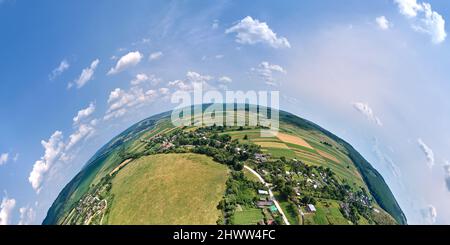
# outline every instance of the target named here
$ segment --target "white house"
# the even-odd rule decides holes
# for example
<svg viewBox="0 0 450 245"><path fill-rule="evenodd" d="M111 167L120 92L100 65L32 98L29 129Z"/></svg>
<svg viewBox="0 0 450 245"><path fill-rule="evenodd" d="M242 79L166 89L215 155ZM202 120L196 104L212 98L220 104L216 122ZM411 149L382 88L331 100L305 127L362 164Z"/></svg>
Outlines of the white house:
<svg viewBox="0 0 450 245"><path fill-rule="evenodd" d="M258 190L258 194L263 195L269 195L268 191L264 190Z"/></svg>
<svg viewBox="0 0 450 245"><path fill-rule="evenodd" d="M310 212L316 212L316 209L314 205L312 204L308 204L307 206L307 210Z"/></svg>

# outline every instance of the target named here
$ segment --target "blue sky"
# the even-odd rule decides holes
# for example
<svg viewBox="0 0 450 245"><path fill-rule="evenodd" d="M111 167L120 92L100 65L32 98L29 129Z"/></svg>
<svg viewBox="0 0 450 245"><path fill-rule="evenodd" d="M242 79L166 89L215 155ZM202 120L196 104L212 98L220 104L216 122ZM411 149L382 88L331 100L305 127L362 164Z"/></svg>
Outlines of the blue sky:
<svg viewBox="0 0 450 245"><path fill-rule="evenodd" d="M445 181L450 177L448 164L450 143L450 102L447 92L450 88L448 69L450 48L446 36L445 20L450 17L450 5L445 1L384 0L363 2L355 0L335 1L198 1L40 1L0 0L0 116L0 224L32 224L41 222L54 199L61 189L103 144L138 120L172 108L169 98L174 91L188 88L191 81L202 80L216 88L238 90L280 90L282 108L319 124L350 142L382 173L412 224L450 224L450 193Z"/></svg>

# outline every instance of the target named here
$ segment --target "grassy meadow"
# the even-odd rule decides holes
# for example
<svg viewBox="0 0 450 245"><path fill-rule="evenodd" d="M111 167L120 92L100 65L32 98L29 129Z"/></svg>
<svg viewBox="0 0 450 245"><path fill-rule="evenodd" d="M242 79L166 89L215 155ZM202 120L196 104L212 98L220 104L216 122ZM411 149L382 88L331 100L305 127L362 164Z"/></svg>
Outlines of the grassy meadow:
<svg viewBox="0 0 450 245"><path fill-rule="evenodd" d="M216 207L223 195L228 174L227 166L216 163L206 156L191 154L163 154L143 157L129 164L120 171L114 179L112 191L115 201L111 207L107 223L114 224L215 224L220 214Z"/></svg>

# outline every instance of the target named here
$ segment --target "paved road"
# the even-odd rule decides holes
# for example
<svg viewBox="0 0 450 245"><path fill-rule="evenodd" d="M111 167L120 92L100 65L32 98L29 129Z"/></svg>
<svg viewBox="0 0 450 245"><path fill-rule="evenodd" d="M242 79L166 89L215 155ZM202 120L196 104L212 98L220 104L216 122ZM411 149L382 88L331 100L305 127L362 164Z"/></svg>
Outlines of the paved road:
<svg viewBox="0 0 450 245"><path fill-rule="evenodd" d="M248 170L252 173L267 187L269 191L269 195L273 201L275 205L279 211L286 225L290 225L289 221L287 220L286 216L281 208L281 207L278 202L275 198L273 194L271 189L262 177L255 171L249 167L245 165L244 164L244 168Z"/></svg>

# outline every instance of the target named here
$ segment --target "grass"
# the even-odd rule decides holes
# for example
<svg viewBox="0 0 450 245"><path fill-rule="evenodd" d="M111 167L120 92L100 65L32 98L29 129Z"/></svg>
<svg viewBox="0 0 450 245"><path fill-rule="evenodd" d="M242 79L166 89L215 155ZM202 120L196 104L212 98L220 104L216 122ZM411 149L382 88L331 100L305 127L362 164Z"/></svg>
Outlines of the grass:
<svg viewBox="0 0 450 245"><path fill-rule="evenodd" d="M315 206L317 211L314 213L306 213L305 218L305 224L326 225L345 225L349 224L347 219L346 221L339 209L339 205L338 201L332 200L324 200L319 200Z"/></svg>
<svg viewBox="0 0 450 245"><path fill-rule="evenodd" d="M290 149L285 145L287 144L276 142L254 142L259 145L263 148L271 148L286 149Z"/></svg>
<svg viewBox="0 0 450 245"><path fill-rule="evenodd" d="M280 200L279 203L288 220L291 225L297 225L301 224L300 221L298 214L295 209L297 209L297 207L289 202Z"/></svg>
<svg viewBox="0 0 450 245"><path fill-rule="evenodd" d="M216 163L206 156L193 154L166 154L164 155L154 155L141 158L124 167L113 180L112 194L114 195L114 201L111 207L108 222L112 224L215 224L221 212L216 208L223 195L228 174L227 167Z"/></svg>
<svg viewBox="0 0 450 245"><path fill-rule="evenodd" d="M237 225L254 225L258 223L259 221L264 219L264 216L261 209L253 208L245 208L241 211L237 211L234 215L234 223Z"/></svg>
<svg viewBox="0 0 450 245"><path fill-rule="evenodd" d="M252 181L256 182L260 182L260 181L257 176L256 176L247 169L245 168L244 167L243 171L246 178Z"/></svg>
<svg viewBox="0 0 450 245"><path fill-rule="evenodd" d="M267 151L266 152L271 154L273 158L279 158L284 156L285 157L288 159L293 159L298 157L295 153L295 152L289 149L273 148L263 148L263 151Z"/></svg>

